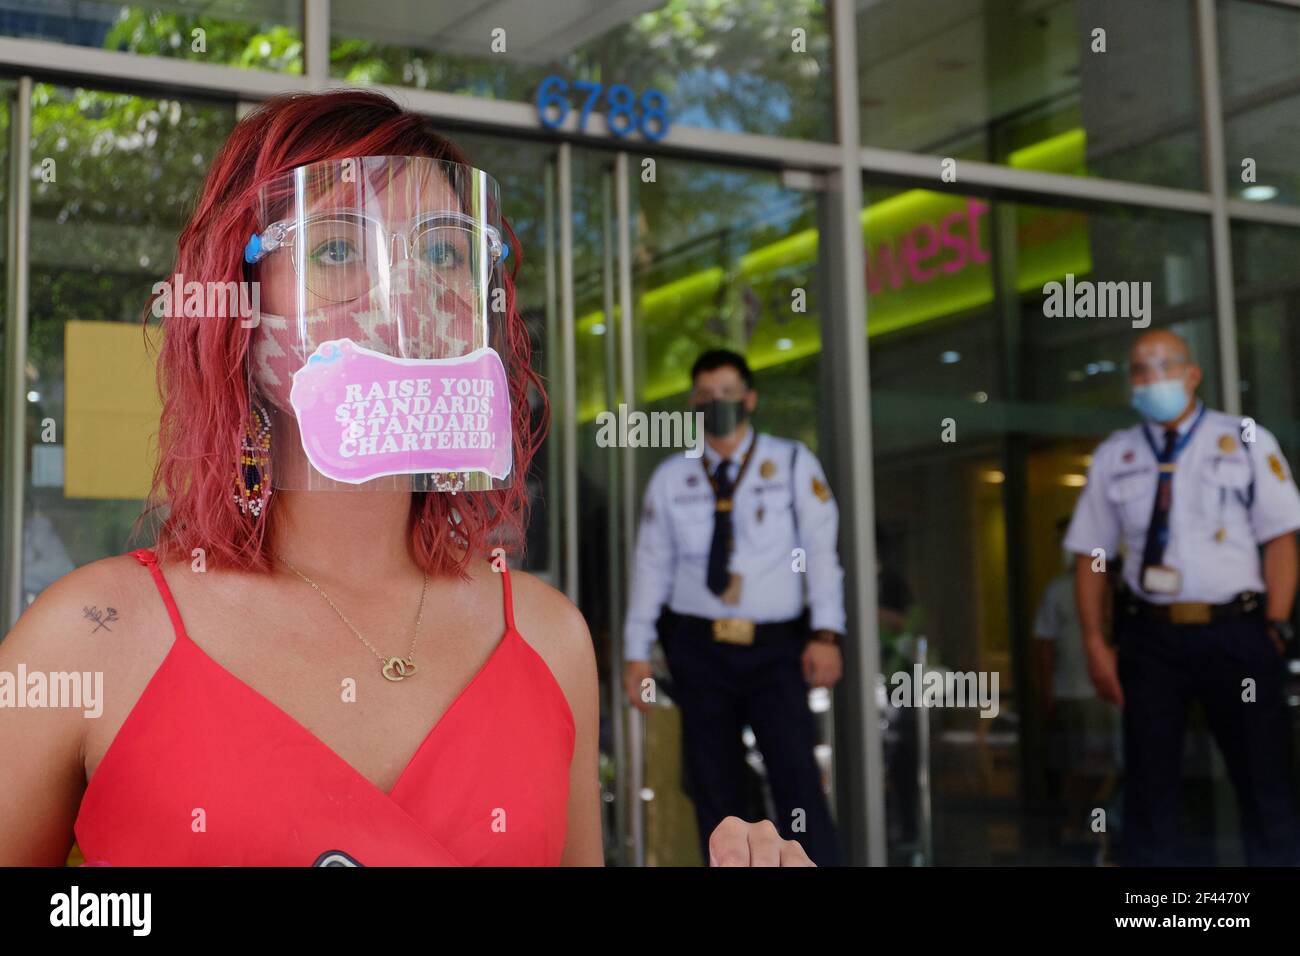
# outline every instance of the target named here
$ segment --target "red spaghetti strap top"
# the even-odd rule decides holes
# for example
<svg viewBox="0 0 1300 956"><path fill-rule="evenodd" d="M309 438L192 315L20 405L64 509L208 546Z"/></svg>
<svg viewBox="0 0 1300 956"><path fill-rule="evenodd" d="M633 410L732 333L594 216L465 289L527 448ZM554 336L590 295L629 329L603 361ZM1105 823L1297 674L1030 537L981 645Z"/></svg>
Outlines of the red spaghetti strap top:
<svg viewBox="0 0 1300 956"><path fill-rule="evenodd" d="M575 743L574 722L567 700L546 663L516 630L509 572L502 572L505 633L485 663L432 726L388 793L377 787L297 721L208 656L186 633L182 617L153 551L144 548L131 553L151 573L174 629L175 640L105 752L84 794L73 832L87 864L143 866L448 865L558 865L565 844L570 765Z"/></svg>
<svg viewBox="0 0 1300 956"><path fill-rule="evenodd" d="M512 589L508 571L502 564L503 592L503 607L506 632L510 634L517 634L514 619Z"/></svg>

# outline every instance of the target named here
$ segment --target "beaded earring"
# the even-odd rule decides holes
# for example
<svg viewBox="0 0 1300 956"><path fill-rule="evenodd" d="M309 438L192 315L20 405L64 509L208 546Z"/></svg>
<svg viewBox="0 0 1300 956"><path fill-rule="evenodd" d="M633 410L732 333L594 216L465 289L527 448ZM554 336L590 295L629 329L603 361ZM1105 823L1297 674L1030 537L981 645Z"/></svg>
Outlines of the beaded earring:
<svg viewBox="0 0 1300 956"><path fill-rule="evenodd" d="M235 491L233 496L241 511L256 518L260 517L270 496L270 447L271 425L268 413L259 404L251 407L250 423L241 441L241 450L235 477Z"/></svg>

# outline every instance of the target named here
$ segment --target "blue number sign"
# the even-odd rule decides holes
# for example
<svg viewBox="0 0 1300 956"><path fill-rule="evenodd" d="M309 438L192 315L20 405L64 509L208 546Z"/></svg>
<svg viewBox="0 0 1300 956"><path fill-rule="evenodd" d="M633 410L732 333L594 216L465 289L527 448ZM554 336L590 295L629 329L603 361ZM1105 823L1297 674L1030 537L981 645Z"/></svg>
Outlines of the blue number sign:
<svg viewBox="0 0 1300 956"><path fill-rule="evenodd" d="M601 84L588 81L574 81L571 89L583 97L578 122L578 130L584 133L589 115L604 96L606 127L616 137L622 138L636 132L651 141L662 139L669 127L669 107L667 97L658 90L645 90L639 98L629 86L619 83L605 87ZM570 86L561 76L549 75L539 85L536 98L539 119L544 126L554 129L562 126L573 106L569 98Z"/></svg>

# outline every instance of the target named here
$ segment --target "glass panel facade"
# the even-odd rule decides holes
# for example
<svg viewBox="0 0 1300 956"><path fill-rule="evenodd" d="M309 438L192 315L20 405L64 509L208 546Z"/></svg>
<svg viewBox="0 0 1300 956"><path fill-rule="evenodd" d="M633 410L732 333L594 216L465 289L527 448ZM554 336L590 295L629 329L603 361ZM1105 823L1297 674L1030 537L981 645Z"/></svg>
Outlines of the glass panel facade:
<svg viewBox="0 0 1300 956"><path fill-rule="evenodd" d="M571 154L573 264L575 316L579 317L576 345L576 401L579 411L576 427L578 549L576 558L578 603L586 619L594 643L601 686L600 769L606 860L611 863L630 856L630 846L616 824L616 729L613 690L622 678L616 667L615 643L621 639L625 595L621 502L623 498L621 480L623 464L620 450L599 445L595 417L600 409L616 409L619 401L618 325L621 321L615 275L617 250L612 156L575 149ZM558 409L564 387L556 380L551 391L553 407Z"/></svg>
<svg viewBox="0 0 1300 956"><path fill-rule="evenodd" d="M625 0L554 0L546 4L516 0L485 6L466 0L427 6L381 0L336 0L331 6L331 75L352 82L403 85L502 100L533 101L544 78L553 73L572 83L626 84L637 93L654 88L669 98L671 122L698 127L812 139L831 138L830 43L823 0L732 0L726 4L708 0ZM585 94L573 93L574 110L580 110Z"/></svg>
<svg viewBox="0 0 1300 956"><path fill-rule="evenodd" d="M880 686L810 693L820 727L819 761L845 830L868 815L849 786L863 764L860 721L841 719L853 694L881 719L886 774L880 779L890 864L1087 864L1113 861L1122 832L1118 713L1097 701L1080 663L1042 623L1073 612L1062 584L1061 523L1071 512L1098 441L1131 422L1125 361L1136 319L1186 335L1206 375L1200 394L1214 407L1235 405L1276 433L1291 465L1300 460L1300 278L1298 66L1300 7L1261 0L1215 0L1226 167L1205 173L1196 0L851 0L859 71L844 95L858 104L862 145L909 153L884 176L863 174L865 318L835 309L848 278L818 238L835 205L836 162L812 145L834 141L829 0L503 0L499 3L312 2L329 19L329 81L436 91L472 99L484 113L447 133L501 183L504 211L518 237L518 300L553 410L552 432L528 477L534 503L525 567L577 597L594 641L601 688L600 765L606 857L628 863L629 819L642 818L648 864L701 864L670 671L659 655L660 705L638 723L627 717L617 669L630 570L625 561L647 479L669 450L602 447L595 415L623 403L647 413L684 410L693 359L715 345L745 351L757 375L759 429L805 442L838 480L873 483L878 625ZM0 36L58 42L48 70L0 62L34 77L30 149L11 155L9 100L0 100L0 211L12 216L11 174L30 183L27 343L17 382L5 380L7 456L17 453L23 481L6 489L9 522L22 524L21 553L3 563L24 606L62 573L127 549L149 481L158 408L141 318L152 284L165 277L199 184L249 88L303 89L303 3L265 0L140 4L0 1ZM617 138L597 122L580 141L520 119L546 78L664 92L673 124L712 131L723 147ZM1202 714L1193 712L1183 760L1182 829L1197 862L1242 863L1235 798ZM838 409L820 349L828 331L847 339L846 322L867 339L872 445L868 475L836 468ZM1209 205L1207 175L1226 177L1230 197L1274 206L1231 205L1231 262L1213 257L1207 216L1157 210L1150 191L1125 190L1125 205L1085 205L1019 171L1191 190ZM923 658L925 668L996 676L996 712L898 707L891 682ZM267 71L200 92L188 71L178 93L142 89L128 66L81 69L86 47ZM1047 304L1048 284L1088 282L1136 293L1128 316L1055 315ZM936 192L923 172L950 156L1006 166L1006 187ZM750 818L770 812L770 797L757 744L751 739ZM574 339L566 343L560 323L565 256L573 262ZM619 235L629 238L633 314L619 309ZM734 131L789 138L770 153L747 152ZM1115 823L1104 840L1081 824L1081 814L1101 806ZM618 789L635 753L643 756L642 790ZM1236 318L1215 314L1216 282L1232 288ZM563 415L568 377L576 378L576 422ZM627 182L615 180L617 150L626 149ZM1220 335L1235 337L1237 356L1219 356ZM615 206L620 184L630 193L626 220ZM561 155L570 156L569 194L562 194ZM576 454L575 489L562 462ZM560 241L567 202L571 248Z"/></svg>
<svg viewBox="0 0 1300 956"><path fill-rule="evenodd" d="M1191 4L1185 0L1145 0L1140 4L1107 0L1052 0L1036 3L991 3L984 0L884 0L857 4L860 121L863 145L993 162L1017 168L1111 178L1172 187L1196 188L1202 185L1199 106Z"/></svg>
<svg viewBox="0 0 1300 956"><path fill-rule="evenodd" d="M554 315L555 264L554 211L548 216L548 197L555 189L549 173L554 161L554 147L539 145L522 145L482 136L456 135L455 141L468 155L471 162L494 177L499 185L504 217L519 239L510 256L517 258L516 303L530 333L534 369L545 382L553 379L556 365ZM558 514L544 491L554 480L556 446L551 434L536 455L528 477L531 505L523 569L555 578L559 565ZM541 415L545 396L536 392L529 397L535 419ZM539 169L549 171L547 176L538 176Z"/></svg>
<svg viewBox="0 0 1300 956"><path fill-rule="evenodd" d="M145 350L141 323L153 284L169 276L177 239L208 166L234 122L234 106L179 99L163 99L41 84L33 92L30 257L30 321L28 341L27 460L24 523L23 598L28 603L56 578L80 565L126 551L151 478L158 411L153 369Z"/></svg>
<svg viewBox="0 0 1300 956"><path fill-rule="evenodd" d="M1093 695L1081 658L1067 647L1043 670L1044 643L1035 632L1044 604L1061 603L1062 532L1084 480L1092 449L1106 434L1137 419L1127 406L1126 352L1134 334L1131 317L1052 316L1043 287L1050 282L1149 282L1151 327L1170 327L1187 337L1206 373L1202 395L1217 404L1218 382L1207 219L1127 208L1092 210L1018 203L867 184L865 222L880 606L882 684L879 696L885 733L890 860L898 864L1091 863L1106 851L1079 821L1095 806L1112 807L1119 764L1118 711ZM997 677L996 716L982 716L979 708L917 710L897 703L893 694L913 672L923 638L927 668ZM1210 761L1206 734L1197 728L1188 767L1190 832L1211 833L1223 778ZM1071 740L1087 731L1101 740L1091 764L1071 760ZM919 781L923 736L929 752L929 815Z"/></svg>
<svg viewBox="0 0 1300 956"><path fill-rule="evenodd" d="M1297 387L1295 370L1300 366L1300 273L1295 264L1300 261L1300 228L1238 222L1232 228L1234 287L1237 315L1237 344L1240 362L1242 411L1273 433L1278 440L1291 475L1300 461L1300 391ZM1296 682L1297 671L1293 664L1289 706L1293 753L1300 749L1300 689ZM1293 606L1291 617L1293 627L1300 615Z"/></svg>
<svg viewBox="0 0 1300 956"><path fill-rule="evenodd" d="M1300 260L1300 229L1254 223L1236 223L1232 229L1235 290L1238 328L1237 339L1241 369L1242 410L1274 433L1290 461L1300 461L1300 392L1297 388L1295 369L1300 368L1300 279L1296 265Z"/></svg>
<svg viewBox="0 0 1300 956"><path fill-rule="evenodd" d="M1300 167L1295 160L1300 141L1300 56L1300 8L1239 0L1220 0L1218 6L1219 44L1224 121L1226 177L1229 194L1247 200L1300 204Z"/></svg>
<svg viewBox="0 0 1300 956"><path fill-rule="evenodd" d="M72 45L191 60L234 67L301 73L303 64L301 4L264 0L183 0L159 4L128 4L90 0L0 0L0 35L59 42Z"/></svg>

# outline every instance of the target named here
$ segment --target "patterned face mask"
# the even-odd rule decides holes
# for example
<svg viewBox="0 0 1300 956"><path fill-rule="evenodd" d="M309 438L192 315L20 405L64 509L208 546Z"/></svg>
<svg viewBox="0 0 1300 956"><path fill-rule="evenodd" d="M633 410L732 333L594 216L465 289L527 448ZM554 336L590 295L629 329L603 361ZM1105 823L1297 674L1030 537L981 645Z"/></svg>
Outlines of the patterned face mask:
<svg viewBox="0 0 1300 956"><path fill-rule="evenodd" d="M464 355L487 343L475 342L477 317L472 306L442 282L436 272L416 263L404 262L394 269L388 292L376 287L365 296L351 302L322 305L306 313L300 322L285 316L262 312L255 334L250 357L252 377L259 393L273 404L288 411L293 373L304 366L319 343L346 337L359 346L397 358L446 359Z"/></svg>

